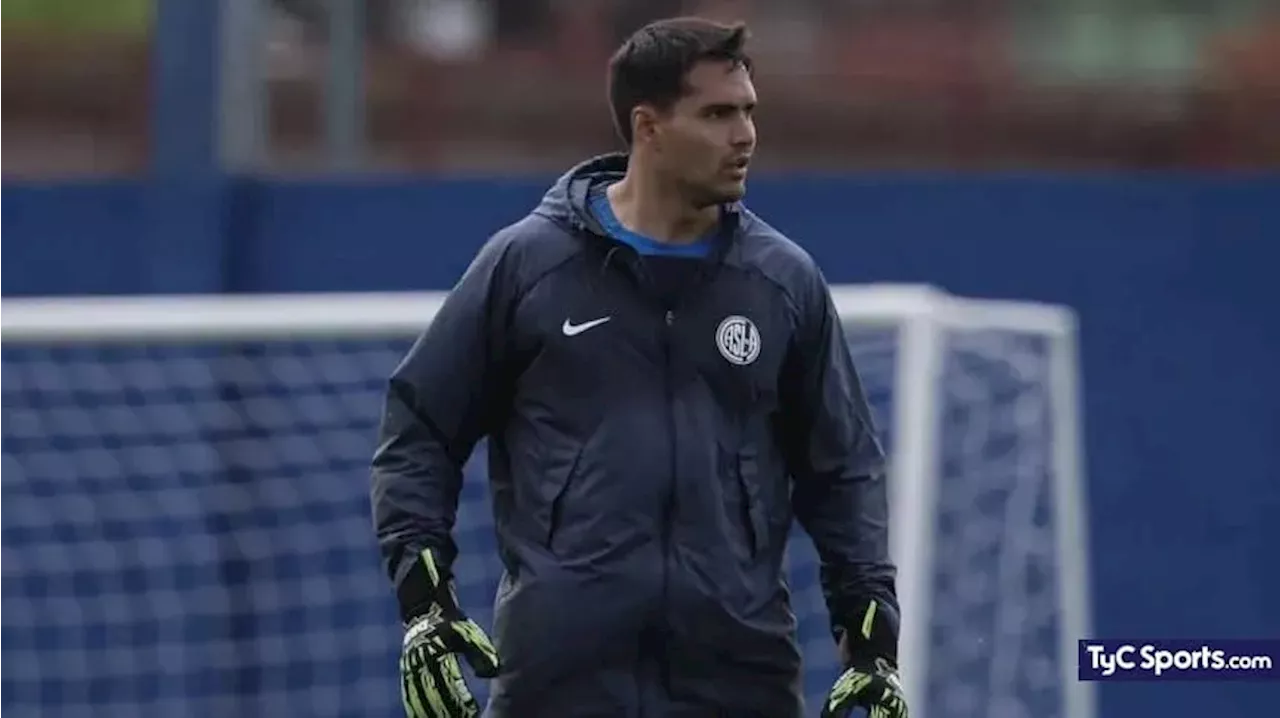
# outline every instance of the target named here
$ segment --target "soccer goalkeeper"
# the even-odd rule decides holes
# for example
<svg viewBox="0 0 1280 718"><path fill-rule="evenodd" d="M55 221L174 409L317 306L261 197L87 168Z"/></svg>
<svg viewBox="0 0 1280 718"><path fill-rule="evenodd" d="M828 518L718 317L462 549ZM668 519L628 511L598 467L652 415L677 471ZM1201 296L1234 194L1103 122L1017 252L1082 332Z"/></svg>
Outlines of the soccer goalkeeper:
<svg viewBox="0 0 1280 718"><path fill-rule="evenodd" d="M887 557L887 507L882 453L826 282L808 254L740 204L756 136L752 115L757 102L743 28L679 18L651 24L626 41L611 62L609 95L617 128L630 151L586 161L561 177L531 214L489 240L390 379L372 479L376 529L406 626L401 669L406 711L415 718L476 716L478 708L461 674L460 659L494 681L488 707L491 718L718 717L797 718L802 715L801 662L782 564L791 521L797 518L816 544L835 644L847 668L820 709L825 716L844 716L860 705L875 718L906 716L896 668L898 622L894 569ZM485 435L503 576L496 600L493 642L461 610L453 591L453 532L464 463Z"/></svg>

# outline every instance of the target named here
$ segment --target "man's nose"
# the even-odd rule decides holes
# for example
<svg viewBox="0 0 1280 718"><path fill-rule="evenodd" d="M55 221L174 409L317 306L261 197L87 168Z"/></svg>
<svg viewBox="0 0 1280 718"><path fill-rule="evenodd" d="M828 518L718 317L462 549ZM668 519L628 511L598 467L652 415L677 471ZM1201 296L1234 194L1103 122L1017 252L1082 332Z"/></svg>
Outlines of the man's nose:
<svg viewBox="0 0 1280 718"><path fill-rule="evenodd" d="M751 149L754 145L756 140L756 133L754 123L749 119L744 118L744 122L736 123L734 131L730 138L730 141L735 150Z"/></svg>

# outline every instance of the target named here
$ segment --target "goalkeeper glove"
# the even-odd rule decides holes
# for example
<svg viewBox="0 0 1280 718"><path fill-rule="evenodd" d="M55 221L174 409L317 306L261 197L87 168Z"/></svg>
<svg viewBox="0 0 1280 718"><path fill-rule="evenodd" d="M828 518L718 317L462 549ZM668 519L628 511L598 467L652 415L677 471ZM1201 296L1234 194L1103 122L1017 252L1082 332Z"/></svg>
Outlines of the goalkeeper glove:
<svg viewBox="0 0 1280 718"><path fill-rule="evenodd" d="M821 718L848 718L856 708L866 709L868 718L908 718L908 709L896 666L896 634L891 619L878 609L878 603L873 600L868 603L858 632L841 631L840 642L847 668L835 683L821 713Z"/></svg>
<svg viewBox="0 0 1280 718"><path fill-rule="evenodd" d="M479 714L479 708L464 679L457 657L461 653L479 678L494 678L499 668L495 647L477 624L466 617L458 606L452 582L441 576L430 551L423 550L419 564L411 568L411 572L421 572L421 577L407 576L407 581L416 581L429 592L429 602L407 622L400 665L402 698L408 718L473 718Z"/></svg>

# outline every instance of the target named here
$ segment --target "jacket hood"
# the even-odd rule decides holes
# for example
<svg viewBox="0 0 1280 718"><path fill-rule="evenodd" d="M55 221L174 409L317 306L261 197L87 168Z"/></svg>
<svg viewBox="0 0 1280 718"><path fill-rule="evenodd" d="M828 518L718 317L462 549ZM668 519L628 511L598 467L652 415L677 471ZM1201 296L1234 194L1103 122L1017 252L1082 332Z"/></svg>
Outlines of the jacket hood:
<svg viewBox="0 0 1280 718"><path fill-rule="evenodd" d="M622 179L627 169L628 157L625 153L610 153L591 158L576 165L563 174L546 192L534 213L575 229L587 229L596 234L605 234L604 230L588 209L588 202L591 190L595 186L602 183L609 183Z"/></svg>

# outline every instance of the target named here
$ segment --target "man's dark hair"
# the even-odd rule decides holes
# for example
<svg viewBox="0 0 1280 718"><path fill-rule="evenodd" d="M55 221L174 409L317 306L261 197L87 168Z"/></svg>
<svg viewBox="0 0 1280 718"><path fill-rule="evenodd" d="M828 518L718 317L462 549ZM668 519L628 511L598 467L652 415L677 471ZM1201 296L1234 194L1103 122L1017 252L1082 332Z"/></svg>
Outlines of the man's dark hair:
<svg viewBox="0 0 1280 718"><path fill-rule="evenodd" d="M745 24L728 25L697 17L682 17L656 21L642 28L629 37L614 54L609 64L608 94L616 130L628 147L633 142L630 114L637 105L649 104L665 111L687 93L686 76L698 63L706 61L727 61L750 71L752 64L744 49L748 35Z"/></svg>

